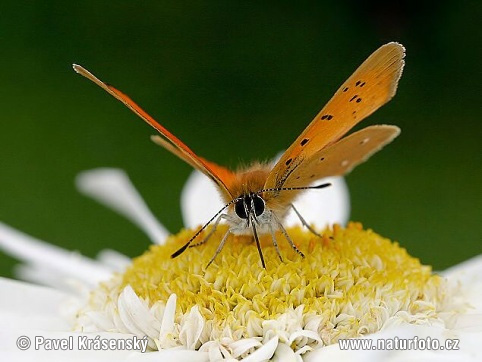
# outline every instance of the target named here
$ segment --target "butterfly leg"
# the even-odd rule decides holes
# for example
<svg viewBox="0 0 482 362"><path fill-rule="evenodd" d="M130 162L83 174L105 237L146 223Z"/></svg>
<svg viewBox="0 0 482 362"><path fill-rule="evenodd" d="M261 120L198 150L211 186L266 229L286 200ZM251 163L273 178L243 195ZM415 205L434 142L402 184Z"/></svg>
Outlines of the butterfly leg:
<svg viewBox="0 0 482 362"><path fill-rule="evenodd" d="M206 237L201 241L197 243L189 245L190 248L199 246L207 242L214 233L216 230L221 220L226 218L226 215L222 214L223 215L220 215L213 225L212 228Z"/></svg>
<svg viewBox="0 0 482 362"><path fill-rule="evenodd" d="M228 230L224 235L215 253L208 263L206 267L206 269L210 266L215 259L216 257L221 251L230 233L230 230Z"/></svg>
<svg viewBox="0 0 482 362"><path fill-rule="evenodd" d="M272 227L271 226L269 227L272 239L273 245L274 245L281 262L283 262L283 260L278 246L276 238L275 233Z"/></svg>
<svg viewBox="0 0 482 362"><path fill-rule="evenodd" d="M291 206L303 225L308 228L308 230L314 234L315 235L319 237L321 237L321 235L316 232L306 221L295 207L292 203Z"/></svg>
<svg viewBox="0 0 482 362"><path fill-rule="evenodd" d="M289 243L290 245L300 256L305 257L304 255L297 247L289 236L287 232L278 218L273 212L272 215L272 216L275 221L283 234Z"/></svg>

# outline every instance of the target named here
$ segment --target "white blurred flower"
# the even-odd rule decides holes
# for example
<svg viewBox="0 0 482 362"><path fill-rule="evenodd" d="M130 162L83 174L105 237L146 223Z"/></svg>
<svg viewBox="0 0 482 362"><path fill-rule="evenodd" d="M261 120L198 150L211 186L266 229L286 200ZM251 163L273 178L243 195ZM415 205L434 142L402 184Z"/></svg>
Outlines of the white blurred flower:
<svg viewBox="0 0 482 362"><path fill-rule="evenodd" d="M238 326L219 330L205 316L210 311L200 304L186 309L188 294L172 293L163 301L136 294L135 289L145 290L135 285L123 285L124 272L131 263L130 259L112 250L104 250L93 260L35 239L0 223L0 248L24 263L16 271L22 279L46 285L42 287L0 278L0 356L2 360L93 360L106 361L127 358L134 360L216 361L222 359L242 359L246 361L263 361L271 359L279 361L358 360L362 361L443 360L481 360L480 344L482 337L482 256L472 259L443 273L444 279L436 291L437 282L430 283L422 290L400 290L399 304L388 283L387 289L375 289L376 298L390 297L391 305L383 305L374 312L378 320L362 314L348 301L341 311L321 310L319 315L309 312L307 306L283 309L276 317L262 321L249 309L244 310L248 328L240 329L241 320L226 321L227 325ZM113 169L100 169L80 174L77 185L81 191L112 207L142 228L154 243L163 245L169 233L153 216L124 173ZM16 345L17 338L24 335L29 337L62 338L81 335L128 339L147 336L151 352L143 354L136 351L20 351ZM361 329L355 332L364 339L424 337L460 339L460 349L456 351L341 351L335 340L353 332L353 316L375 330ZM346 223L348 216L348 195L343 179L332 179L333 187L308 194L297 202L297 208L309 222L321 228L327 223ZM182 194L182 210L186 227L193 227L210 218L219 208L212 200L217 199L212 187L196 172L189 180ZM342 290L350 290L349 280L333 274L327 280L336 280ZM364 261L375 271L383 267L383 260L375 256ZM224 282L214 274L214 264L204 277L214 278L214 284ZM332 313L339 330L324 318L323 312ZM188 270L186 280L190 283L201 275ZM342 296L337 289L332 291L333 306ZM271 288L286 288L279 277ZM360 308L371 302L371 297L365 296ZM420 275L431 275L428 270L420 268ZM426 299L416 301L418 293L422 293ZM228 255L219 262L231 262ZM254 288L262 286L266 279L262 279ZM373 243L385 242L376 236ZM151 253L162 253L160 246ZM144 263L141 256L134 263ZM291 268L280 264L279 268Z"/></svg>

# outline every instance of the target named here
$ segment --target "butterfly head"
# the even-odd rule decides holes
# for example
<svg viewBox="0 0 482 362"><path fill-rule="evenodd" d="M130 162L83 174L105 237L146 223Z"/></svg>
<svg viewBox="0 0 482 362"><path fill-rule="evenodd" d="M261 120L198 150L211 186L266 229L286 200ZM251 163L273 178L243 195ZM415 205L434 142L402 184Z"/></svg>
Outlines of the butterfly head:
<svg viewBox="0 0 482 362"><path fill-rule="evenodd" d="M265 209L265 202L259 194L255 193L251 193L238 198L234 206L234 210L237 216L242 219L249 219L250 215L254 217L260 216L264 213Z"/></svg>

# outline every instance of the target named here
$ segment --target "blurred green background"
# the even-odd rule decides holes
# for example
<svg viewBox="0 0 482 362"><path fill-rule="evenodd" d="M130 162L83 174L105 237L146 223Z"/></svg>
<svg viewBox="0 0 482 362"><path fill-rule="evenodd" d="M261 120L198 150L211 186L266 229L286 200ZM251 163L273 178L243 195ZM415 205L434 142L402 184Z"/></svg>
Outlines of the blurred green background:
<svg viewBox="0 0 482 362"><path fill-rule="evenodd" d="M43 240L93 257L102 248L113 248L132 257L141 253L150 245L146 236L126 220L75 191L73 179L79 171L104 166L125 168L157 217L174 233L182 227L178 197L191 168L148 140L153 131L117 101L72 71L71 63L78 62L131 96L158 120L200 154L219 163L234 167L241 161L270 158L290 144L348 76L374 50L387 41L400 41L407 49L406 65L396 98L361 124L394 123L402 128L402 136L367 163L359 167L347 178L352 200L352 218L401 243L413 255L440 270L481 253L481 127L480 113L481 80L480 5L477 1L389 2L342 1L290 2L74 1L2 1L0 26L1 46L0 71L2 112L0 122L0 220ZM0 275L11 276L15 261L0 253Z"/></svg>

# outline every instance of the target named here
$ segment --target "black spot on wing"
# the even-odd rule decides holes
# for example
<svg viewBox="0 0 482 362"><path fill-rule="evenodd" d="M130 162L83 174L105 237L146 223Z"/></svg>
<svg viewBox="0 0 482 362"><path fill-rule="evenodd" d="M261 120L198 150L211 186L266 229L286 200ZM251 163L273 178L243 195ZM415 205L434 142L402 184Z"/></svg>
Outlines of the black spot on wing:
<svg viewBox="0 0 482 362"><path fill-rule="evenodd" d="M366 83L367 82L365 82L360 80L356 82L355 85L355 86L359 86L360 88L364 86Z"/></svg>
<svg viewBox="0 0 482 362"><path fill-rule="evenodd" d="M355 99L357 103L360 103L362 100L362 98L357 95L355 95L348 101L350 102L354 101Z"/></svg>
<svg viewBox="0 0 482 362"><path fill-rule="evenodd" d="M327 114L325 115L324 115L320 118L323 120L331 120L333 117L333 115Z"/></svg>
<svg viewBox="0 0 482 362"><path fill-rule="evenodd" d="M277 175L276 178L276 187L279 188L283 187L283 186L286 181L290 176L304 160L304 159L305 158L300 155L295 158L293 163L285 169L281 175ZM274 194L276 196L278 195L280 191L275 191ZM289 159L287 162L291 163L292 159Z"/></svg>
<svg viewBox="0 0 482 362"><path fill-rule="evenodd" d="M302 140L300 144L302 145L300 146L304 146L307 142L308 144L309 139L306 139L306 138Z"/></svg>
<svg viewBox="0 0 482 362"><path fill-rule="evenodd" d="M292 161L291 157L290 159L288 159L285 163L286 166L288 166Z"/></svg>

